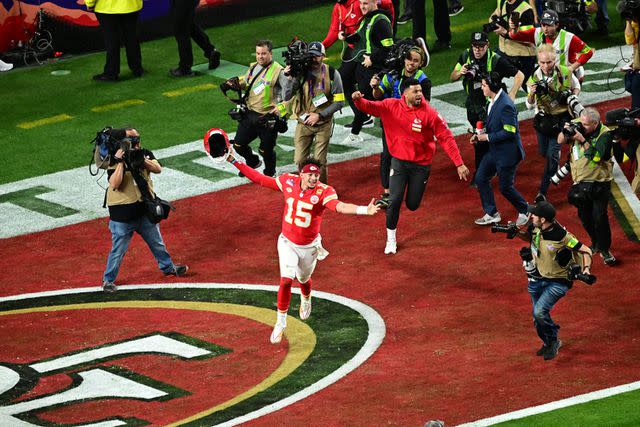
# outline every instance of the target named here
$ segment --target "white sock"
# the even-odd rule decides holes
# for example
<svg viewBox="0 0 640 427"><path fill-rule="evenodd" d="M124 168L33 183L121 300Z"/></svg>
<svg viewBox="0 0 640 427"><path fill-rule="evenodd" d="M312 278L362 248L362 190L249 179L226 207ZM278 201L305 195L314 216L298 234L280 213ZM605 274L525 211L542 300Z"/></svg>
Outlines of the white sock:
<svg viewBox="0 0 640 427"><path fill-rule="evenodd" d="M286 321L287 313L285 312L283 313L279 311L277 311L277 323L286 326Z"/></svg>
<svg viewBox="0 0 640 427"><path fill-rule="evenodd" d="M393 230L387 228L387 241L396 241L396 233L397 229L393 229Z"/></svg>

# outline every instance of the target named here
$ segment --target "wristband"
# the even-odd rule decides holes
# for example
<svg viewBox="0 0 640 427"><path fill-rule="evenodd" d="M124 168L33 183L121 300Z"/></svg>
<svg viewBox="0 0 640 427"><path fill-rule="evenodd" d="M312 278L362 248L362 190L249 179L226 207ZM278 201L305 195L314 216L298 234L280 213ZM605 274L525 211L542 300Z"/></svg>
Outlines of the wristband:
<svg viewBox="0 0 640 427"><path fill-rule="evenodd" d="M368 207L366 206L357 206L356 210L356 214L359 215L368 215Z"/></svg>

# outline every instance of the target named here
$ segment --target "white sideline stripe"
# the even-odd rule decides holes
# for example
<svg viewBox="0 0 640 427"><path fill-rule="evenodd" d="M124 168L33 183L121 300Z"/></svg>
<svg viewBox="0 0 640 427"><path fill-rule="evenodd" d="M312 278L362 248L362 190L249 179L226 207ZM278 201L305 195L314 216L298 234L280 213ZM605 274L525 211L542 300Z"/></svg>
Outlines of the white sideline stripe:
<svg viewBox="0 0 640 427"><path fill-rule="evenodd" d="M519 419L568 407L589 402L640 389L640 381L630 383L592 392L557 401L512 412L459 425L457 427L479 427L492 425L507 421Z"/></svg>
<svg viewBox="0 0 640 427"><path fill-rule="evenodd" d="M305 398L333 384L353 371L366 361L380 346L386 334L386 328L383 318L372 308L365 304L355 300L335 294L319 291L314 291L314 298L319 298L338 303L356 311L364 318L368 326L368 336L364 344L354 357L334 371L316 382L292 395L252 412L217 425L223 427L234 426L263 416L281 409ZM186 289L190 288L209 289L227 289L260 290L274 292L278 292L278 286L268 285L233 284L205 283L174 283L170 284L158 284L126 285L118 287L118 292L129 290L150 289ZM74 294L103 292L100 286L62 290L58 290L0 297L0 303L8 301L14 301L35 298ZM296 288L291 291L299 295L300 289Z"/></svg>

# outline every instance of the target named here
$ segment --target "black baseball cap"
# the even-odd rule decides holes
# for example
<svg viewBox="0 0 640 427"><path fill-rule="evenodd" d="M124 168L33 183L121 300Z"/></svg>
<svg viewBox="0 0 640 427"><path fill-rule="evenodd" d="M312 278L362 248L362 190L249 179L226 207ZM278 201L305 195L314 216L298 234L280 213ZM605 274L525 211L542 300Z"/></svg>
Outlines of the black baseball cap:
<svg viewBox="0 0 640 427"><path fill-rule="evenodd" d="M551 25L555 25L559 23L559 17L557 13L553 10L545 10L542 15L540 19L540 23L542 24Z"/></svg>
<svg viewBox="0 0 640 427"><path fill-rule="evenodd" d="M316 56L325 56L325 49L324 45L320 42L319 41L315 41L310 43L308 47L308 51L311 55Z"/></svg>
<svg viewBox="0 0 640 427"><path fill-rule="evenodd" d="M556 210L552 204L546 201L540 201L539 203L528 205L528 212L551 221L555 219L556 214Z"/></svg>
<svg viewBox="0 0 640 427"><path fill-rule="evenodd" d="M485 44L489 43L488 35L486 33L482 32L473 32L471 36L471 43L472 45L481 44Z"/></svg>

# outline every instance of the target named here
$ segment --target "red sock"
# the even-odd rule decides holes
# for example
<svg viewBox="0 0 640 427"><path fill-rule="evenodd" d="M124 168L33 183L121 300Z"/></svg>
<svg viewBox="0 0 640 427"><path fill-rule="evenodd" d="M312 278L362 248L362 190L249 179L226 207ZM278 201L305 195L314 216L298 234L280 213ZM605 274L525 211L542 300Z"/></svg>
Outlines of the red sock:
<svg viewBox="0 0 640 427"><path fill-rule="evenodd" d="M309 278L306 283L300 283L301 292L304 297L307 298L310 296L311 290L312 282L311 278Z"/></svg>
<svg viewBox="0 0 640 427"><path fill-rule="evenodd" d="M277 307L279 311L284 312L288 311L289 306L291 298L291 288L293 281L291 278L281 277L277 298Z"/></svg>

